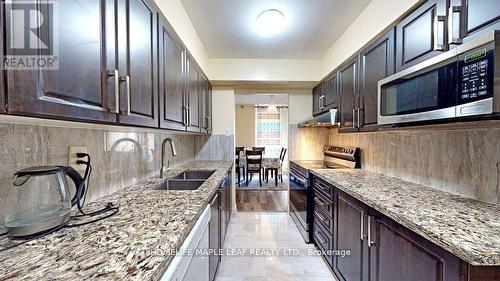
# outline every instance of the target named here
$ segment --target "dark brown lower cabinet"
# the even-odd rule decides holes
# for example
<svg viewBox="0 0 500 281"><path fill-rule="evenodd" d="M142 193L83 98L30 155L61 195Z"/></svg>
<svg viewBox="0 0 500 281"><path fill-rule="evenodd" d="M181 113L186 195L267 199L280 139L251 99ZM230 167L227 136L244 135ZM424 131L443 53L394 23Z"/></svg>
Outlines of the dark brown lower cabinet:
<svg viewBox="0 0 500 281"><path fill-rule="evenodd" d="M313 238L318 250L349 250L351 254L344 257L338 255L331 256L324 254L323 258L330 266L339 281L488 281L500 280L500 267L477 267L469 264L447 251L389 218L335 187L331 185L327 188L324 182L314 177L313 182L314 197L321 195L322 200L327 202L331 200L333 207L333 234L329 229L329 214L319 200L314 200ZM321 191L333 189L333 193Z"/></svg>
<svg viewBox="0 0 500 281"><path fill-rule="evenodd" d="M334 196L335 212L335 217L334 249L341 250L351 250L351 255L343 257L335 257L334 262L333 270L341 281L357 281L368 280L368 249L365 245L365 221L367 210L360 204L346 195L340 192L336 192Z"/></svg>
<svg viewBox="0 0 500 281"><path fill-rule="evenodd" d="M368 228L369 234L366 241L366 245L369 249L370 255L370 280L397 281L403 280L408 281L452 281L467 280L466 272L467 272L466 264L456 257L403 227L386 218L368 216Z"/></svg>

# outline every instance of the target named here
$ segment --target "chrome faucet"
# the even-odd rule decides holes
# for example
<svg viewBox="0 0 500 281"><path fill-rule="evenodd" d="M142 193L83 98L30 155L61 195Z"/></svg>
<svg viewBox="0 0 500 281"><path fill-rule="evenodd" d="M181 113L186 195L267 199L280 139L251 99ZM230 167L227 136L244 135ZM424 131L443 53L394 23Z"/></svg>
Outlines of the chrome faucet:
<svg viewBox="0 0 500 281"><path fill-rule="evenodd" d="M170 144L172 155L173 157L177 156L177 154L174 142L173 141L171 138L165 138L163 141L162 145L161 160L160 178L163 178L164 176L164 171L169 171L170 169L170 160L167 161L167 166L165 170L164 166L165 153L166 147L166 143L169 142Z"/></svg>

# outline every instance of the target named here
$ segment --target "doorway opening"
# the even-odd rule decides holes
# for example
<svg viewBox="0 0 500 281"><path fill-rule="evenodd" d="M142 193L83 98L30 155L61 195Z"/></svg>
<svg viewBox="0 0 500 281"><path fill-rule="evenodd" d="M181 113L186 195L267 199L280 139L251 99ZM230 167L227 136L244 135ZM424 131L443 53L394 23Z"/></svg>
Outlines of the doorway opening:
<svg viewBox="0 0 500 281"><path fill-rule="evenodd" d="M288 165L288 94L261 93L243 94L235 96L235 111L236 115L235 138L235 154L236 170L235 177L237 210L242 211L288 211L288 192L289 188Z"/></svg>

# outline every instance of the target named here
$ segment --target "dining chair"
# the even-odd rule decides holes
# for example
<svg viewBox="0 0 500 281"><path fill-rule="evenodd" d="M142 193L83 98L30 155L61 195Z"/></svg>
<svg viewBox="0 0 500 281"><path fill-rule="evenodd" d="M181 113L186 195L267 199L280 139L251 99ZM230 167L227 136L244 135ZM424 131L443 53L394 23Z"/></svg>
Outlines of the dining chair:
<svg viewBox="0 0 500 281"><path fill-rule="evenodd" d="M278 172L281 182L282 184L283 182L283 166L285 158L287 151L287 149L286 148L282 148L280 155L280 162L281 166Z"/></svg>
<svg viewBox="0 0 500 281"><path fill-rule="evenodd" d="M259 174L259 183L262 188L262 178L263 174L262 169L262 151L247 150L246 153L246 185L247 187L250 179L250 177L254 174Z"/></svg>
<svg viewBox="0 0 500 281"><path fill-rule="evenodd" d="M256 146L252 147L252 150L255 151L262 151L263 154L265 154L265 147L254 147Z"/></svg>
<svg viewBox="0 0 500 281"><path fill-rule="evenodd" d="M283 165L287 150L288 149L282 148L280 154L279 159L279 163L272 162L274 163L273 165L275 166L267 167L266 166L265 177L266 183L268 183L269 179L269 171L271 174L271 178L272 176L275 180L275 186L278 186L278 180L279 178L283 184Z"/></svg>
<svg viewBox="0 0 500 281"><path fill-rule="evenodd" d="M240 187L241 177L241 173L243 169L243 180L245 180L245 166L241 164L241 155L244 150L244 148L242 147L236 147L235 152L235 159L236 173L238 178L237 183L239 188Z"/></svg>

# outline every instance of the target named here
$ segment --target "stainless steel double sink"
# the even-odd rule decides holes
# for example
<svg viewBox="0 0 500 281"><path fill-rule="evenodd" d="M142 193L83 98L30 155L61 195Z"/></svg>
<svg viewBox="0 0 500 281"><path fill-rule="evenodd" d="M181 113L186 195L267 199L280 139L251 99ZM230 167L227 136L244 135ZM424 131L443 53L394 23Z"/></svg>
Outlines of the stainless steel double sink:
<svg viewBox="0 0 500 281"><path fill-rule="evenodd" d="M168 179L164 182L153 188L156 190L195 190L199 188L207 179L215 173L215 170L192 170L188 171L185 171L175 176Z"/></svg>

